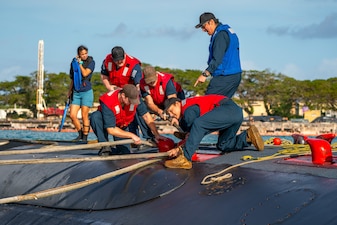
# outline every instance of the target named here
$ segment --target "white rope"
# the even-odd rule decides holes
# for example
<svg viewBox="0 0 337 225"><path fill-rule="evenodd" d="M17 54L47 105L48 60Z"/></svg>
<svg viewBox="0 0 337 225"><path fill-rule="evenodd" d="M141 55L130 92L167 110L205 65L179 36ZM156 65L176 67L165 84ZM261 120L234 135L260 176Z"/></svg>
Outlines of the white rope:
<svg viewBox="0 0 337 225"><path fill-rule="evenodd" d="M104 180L123 174L137 169L156 162L160 161L162 159L153 159L151 160L143 161L121 169L101 175L96 177L79 182L49 189L37 192L24 195L19 195L0 199L0 204L3 204L23 201L30 200L36 200L40 198L43 198L63 193L82 188L88 186L92 184L98 183Z"/></svg>

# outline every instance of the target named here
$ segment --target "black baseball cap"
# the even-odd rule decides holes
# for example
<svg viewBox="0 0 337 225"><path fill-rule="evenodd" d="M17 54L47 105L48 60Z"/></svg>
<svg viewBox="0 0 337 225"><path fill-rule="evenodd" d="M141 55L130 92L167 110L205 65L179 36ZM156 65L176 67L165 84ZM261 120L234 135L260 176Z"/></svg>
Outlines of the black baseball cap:
<svg viewBox="0 0 337 225"><path fill-rule="evenodd" d="M199 28L202 27L203 24L212 19L216 20L214 19L216 19L213 13L208 12L204 12L206 13L201 14L199 20L199 24L196 25L195 28Z"/></svg>
<svg viewBox="0 0 337 225"><path fill-rule="evenodd" d="M116 62L120 60L123 60L124 58L125 53L123 48L119 46L114 46L116 47L112 48L111 52L112 56L114 62Z"/></svg>
<svg viewBox="0 0 337 225"><path fill-rule="evenodd" d="M168 98L170 99L166 99L164 103L164 112L166 112L169 107L173 104L178 101L178 102L182 101L178 98Z"/></svg>

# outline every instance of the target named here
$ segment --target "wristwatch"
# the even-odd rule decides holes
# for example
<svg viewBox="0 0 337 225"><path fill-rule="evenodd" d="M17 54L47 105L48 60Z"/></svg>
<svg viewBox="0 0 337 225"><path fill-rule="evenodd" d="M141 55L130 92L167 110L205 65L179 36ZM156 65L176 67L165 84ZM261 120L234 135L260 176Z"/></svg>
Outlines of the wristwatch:
<svg viewBox="0 0 337 225"><path fill-rule="evenodd" d="M211 74L207 74L204 70L204 72L202 72L202 75L205 77L207 77Z"/></svg>

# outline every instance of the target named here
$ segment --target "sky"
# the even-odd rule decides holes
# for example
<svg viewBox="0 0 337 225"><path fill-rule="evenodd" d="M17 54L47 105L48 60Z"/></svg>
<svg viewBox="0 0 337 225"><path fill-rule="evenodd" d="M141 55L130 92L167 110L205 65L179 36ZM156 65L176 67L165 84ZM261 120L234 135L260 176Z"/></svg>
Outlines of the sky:
<svg viewBox="0 0 337 225"><path fill-rule="evenodd" d="M326 79L337 76L337 0L238 0L234 1L220 0L205 1L197 0L172 0L168 1L148 0L139 1L129 0L120 1L110 0L71 0L46 1L40 0L13 0L0 2L0 82L14 80L17 75L28 76L38 69L38 40L44 40L44 68L47 73L69 72L70 62L75 55L79 44L87 46L96 63L95 72L100 72L102 61L114 46L122 46L127 53L150 65L184 70L189 69L204 70L207 66L209 35L200 29L195 29L195 25L199 23L199 16L204 12L212 12L222 23L230 25L239 36L241 65L243 70L268 70L276 74L280 73L298 80Z"/></svg>

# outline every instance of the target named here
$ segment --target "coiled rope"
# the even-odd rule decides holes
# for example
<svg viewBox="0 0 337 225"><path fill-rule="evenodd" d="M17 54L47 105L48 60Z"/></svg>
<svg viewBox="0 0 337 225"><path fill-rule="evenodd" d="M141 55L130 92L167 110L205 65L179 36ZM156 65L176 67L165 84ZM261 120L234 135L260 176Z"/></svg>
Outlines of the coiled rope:
<svg viewBox="0 0 337 225"><path fill-rule="evenodd" d="M243 160L246 162L239 163L226 168L216 173L210 174L204 177L202 181L201 182L202 185L210 184L214 182L218 182L227 179L231 178L233 176L232 174L227 171L229 171L237 167L252 163L256 163L269 160L288 157L301 156L311 154L311 150L309 145L305 144L292 144L290 141L286 140L282 140L282 145L281 145L283 149L280 150L276 153L269 156L259 157L255 157L247 155L242 157L241 160ZM332 151L337 151L337 143L332 143L334 144L331 144ZM272 137L265 142L265 144L269 144L271 139L273 139ZM290 142L291 144L288 143Z"/></svg>

